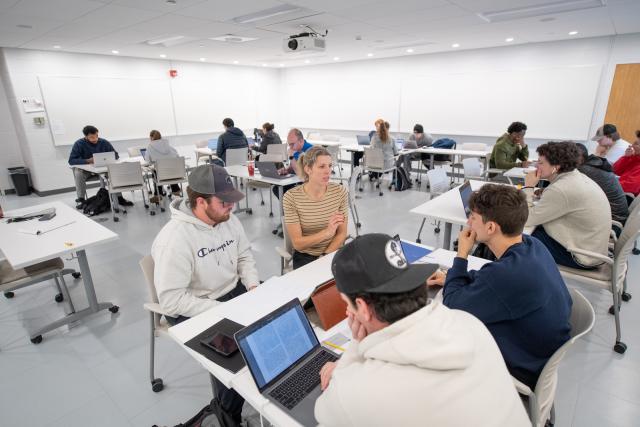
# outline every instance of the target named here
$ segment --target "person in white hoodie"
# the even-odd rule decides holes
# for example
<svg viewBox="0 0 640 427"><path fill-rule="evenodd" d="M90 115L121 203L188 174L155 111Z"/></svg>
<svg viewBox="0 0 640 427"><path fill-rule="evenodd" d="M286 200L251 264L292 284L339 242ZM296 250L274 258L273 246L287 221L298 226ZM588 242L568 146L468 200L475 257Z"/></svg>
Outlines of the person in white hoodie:
<svg viewBox="0 0 640 427"><path fill-rule="evenodd" d="M231 212L235 204L245 196L233 186L231 179L223 167L211 164L196 167L188 177L187 199L176 199L170 204L171 219L161 230L152 245L151 253L155 263L154 280L160 306L166 314L167 321L173 325L192 317L258 286L259 279L249 242L239 220ZM239 424L244 400L234 390L230 390L214 378L221 405Z"/></svg>
<svg viewBox="0 0 640 427"><path fill-rule="evenodd" d="M171 147L168 140L162 138L161 133L157 130L152 130L150 133L150 141L145 152L144 157L147 162L152 163L161 158L172 158L179 157L179 155L175 148ZM154 195L150 200L151 203L159 203L159 202L164 194L163 188L160 188L160 194L158 194L158 189L154 182ZM176 195L180 195L181 191L179 185L175 184L171 184L171 191ZM156 177L156 172L154 169L153 173Z"/></svg>
<svg viewBox="0 0 640 427"><path fill-rule="evenodd" d="M368 234L357 238L340 249L333 259L332 270L341 297L347 304L347 312L353 340L338 362L326 364L320 371L323 394L316 400L315 417L321 426L471 426L520 427L531 425L497 346L490 333L480 321L466 312L450 309L437 301L428 302L425 281L439 266L432 264L408 264L402 252L399 242L384 234Z"/></svg>

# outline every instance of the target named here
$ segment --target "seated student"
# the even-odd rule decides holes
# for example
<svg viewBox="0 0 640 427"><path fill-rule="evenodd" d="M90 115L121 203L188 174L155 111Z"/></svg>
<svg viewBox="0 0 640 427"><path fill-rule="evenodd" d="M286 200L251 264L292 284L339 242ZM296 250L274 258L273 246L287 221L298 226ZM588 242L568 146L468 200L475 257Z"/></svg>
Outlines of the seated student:
<svg viewBox="0 0 640 427"><path fill-rule="evenodd" d="M528 160L529 154L528 148L524 139L527 128L526 124L519 122L513 122L508 128L506 133L497 139L496 143L493 148L490 158L490 168L509 169L515 167L528 167L530 163Z"/></svg>
<svg viewBox="0 0 640 427"><path fill-rule="evenodd" d="M394 139L390 136L389 131L390 126L389 123L382 119L378 119L375 123L376 131L371 140L370 147L380 149L382 150L384 160L383 167L385 169L391 168L394 164L395 157L398 153L397 147ZM370 179L378 179L382 174L375 172L369 172Z"/></svg>
<svg viewBox="0 0 640 427"><path fill-rule="evenodd" d="M167 322L174 325L199 314L222 302L229 300L259 285L259 279L249 241L238 218L231 213L234 205L245 196L235 189L225 169L216 165L210 164L196 167L188 177L187 199L176 199L170 205L171 219L161 230L153 242L151 253L155 263L154 280L160 305L167 314ZM215 379L221 406L239 423L244 399L233 390L229 390Z"/></svg>
<svg viewBox="0 0 640 427"><path fill-rule="evenodd" d="M437 273L428 281L429 285L444 285L443 302L448 308L463 310L472 314L485 324L495 339L511 374L533 390L544 366L555 351L569 339L571 327L569 323L572 301L555 261L545 246L537 239L522 234L528 215L528 208L525 194L507 185L487 184L471 195L469 202L471 213L467 222L469 227L461 232L458 239L458 254L447 274ZM486 264L478 271L467 271L468 265L467 259L475 242L486 244L496 257L496 261Z"/></svg>
<svg viewBox="0 0 640 427"><path fill-rule="evenodd" d="M288 191L283 198L284 219L285 225L295 251L292 260L294 269L301 267L328 253L335 251L343 245L347 234L348 212L348 196L346 187L330 181L332 166L332 156L324 147L314 146L298 158L298 173L305 183Z"/></svg>
<svg viewBox="0 0 640 427"><path fill-rule="evenodd" d="M352 155L352 165L354 168L359 166L360 162L364 155L364 152L353 152ZM373 130L368 133L369 141L372 139L376 132L377 131Z"/></svg>
<svg viewBox="0 0 640 427"><path fill-rule="evenodd" d="M422 124L416 124L413 129L413 132L407 141L406 140L403 146L404 149L414 149L428 147L433 144L434 138L429 133L425 133ZM424 153L413 153L411 154L401 155L395 165L398 166L403 165L408 172L411 168L411 162L414 160L427 160L431 157Z"/></svg>
<svg viewBox="0 0 640 427"><path fill-rule="evenodd" d="M596 135L592 137L591 141L595 141L598 143L595 149L595 154L600 157L605 157L612 165L624 155L630 144L620 137L620 136L615 125L611 124L605 124L597 130Z"/></svg>
<svg viewBox="0 0 640 427"><path fill-rule="evenodd" d="M636 130L636 141L626 149L624 156L619 159L613 166L614 172L620 177L619 181L624 191L635 195L636 197L640 192L640 130Z"/></svg>
<svg viewBox="0 0 640 427"><path fill-rule="evenodd" d="M218 137L216 152L217 157L226 163L226 149L247 148L248 151L248 141L242 130L234 126L234 121L230 118L225 118L222 123L226 131Z"/></svg>
<svg viewBox="0 0 640 427"><path fill-rule="evenodd" d="M146 149L145 156L145 160L151 164L160 158L177 158L179 155L175 148L171 147L168 140L162 138L161 132L153 129L150 133L150 141ZM158 189L154 182L154 196L150 198L150 203L158 203L164 194L164 190L160 187L160 194L158 194ZM171 184L171 190L173 194L178 195L180 194L180 188L178 184ZM153 172L154 176L157 176L155 169Z"/></svg>
<svg viewBox="0 0 640 427"><path fill-rule="evenodd" d="M93 155L97 153L114 152L117 160L119 155L109 141L99 137L99 132L97 128L91 125L88 125L83 128L84 137L77 140L74 144L70 153L68 161L69 165L76 165L93 164ZM97 176L94 174L78 168L74 168L73 170L77 195L77 199L75 200L77 204L76 208L81 209L84 205L86 198L86 181ZM123 206L133 206L132 202L127 200L118 192L118 203Z"/></svg>
<svg viewBox="0 0 640 427"><path fill-rule="evenodd" d="M580 154L578 170L585 175L592 179L604 192L610 204L612 215L612 219L621 223L624 225L628 216L628 204L622 187L616 176L610 163L604 158L594 155L589 155L587 149L583 144L577 143L576 146Z"/></svg>
<svg viewBox="0 0 640 427"><path fill-rule="evenodd" d="M537 170L525 175L525 191L531 202L534 188L542 178L550 181L536 204L530 203L529 215L526 226L535 228L532 235L540 240L549 249L557 264L577 269L591 269L597 267L602 261L577 253L570 253L570 249L581 249L607 256L611 224L611 209L605 194L595 182L577 170L579 152L574 141L548 142L536 148L539 156Z"/></svg>
<svg viewBox="0 0 640 427"><path fill-rule="evenodd" d="M301 131L296 128L292 128L288 133L287 138L288 152L290 163L288 167L280 169L278 172L282 175L293 173L298 173L298 168L297 163L300 155L313 147L314 146L305 140ZM283 195L290 189L298 185L298 184L283 186ZM276 198L279 198L278 188L274 185L272 191Z"/></svg>
<svg viewBox="0 0 640 427"><path fill-rule="evenodd" d="M268 145L275 144L283 144L278 134L274 130L275 125L266 121L262 126L262 140L260 146L256 147L255 150L261 153L266 154Z"/></svg>
<svg viewBox="0 0 640 427"><path fill-rule="evenodd" d="M338 251L332 262L332 271L341 297L347 304L348 322L354 339L339 360L325 365L320 372L323 392L315 404L315 418L323 426L443 426L523 427L531 425L494 340L484 325L473 316L463 311L450 309L438 301L428 302L425 280L438 266L433 264L408 264L401 251L394 250L396 242L385 234L368 234L356 238Z"/></svg>

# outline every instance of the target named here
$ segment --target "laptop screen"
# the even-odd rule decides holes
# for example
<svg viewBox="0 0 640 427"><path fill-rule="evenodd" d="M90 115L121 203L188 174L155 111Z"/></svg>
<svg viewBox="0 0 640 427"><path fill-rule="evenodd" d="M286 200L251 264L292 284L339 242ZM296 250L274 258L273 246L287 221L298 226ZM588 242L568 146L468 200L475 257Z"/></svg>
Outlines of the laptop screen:
<svg viewBox="0 0 640 427"><path fill-rule="evenodd" d="M463 185L459 187L459 190L466 217L470 217L471 211L468 205L469 205L469 200L473 191L472 191L470 182L466 181Z"/></svg>
<svg viewBox="0 0 640 427"><path fill-rule="evenodd" d="M370 138L366 135L357 135L357 141L359 145L370 145Z"/></svg>
<svg viewBox="0 0 640 427"><path fill-rule="evenodd" d="M146 153L147 149L145 148L141 148L140 151L141 156L144 158L146 155Z"/></svg>
<svg viewBox="0 0 640 427"><path fill-rule="evenodd" d="M215 150L217 147L218 138L213 138L208 140L208 148L212 149L210 150Z"/></svg>
<svg viewBox="0 0 640 427"><path fill-rule="evenodd" d="M316 335L315 335L298 299L294 299L236 334L235 338L260 392L270 385L272 381L319 345Z"/></svg>

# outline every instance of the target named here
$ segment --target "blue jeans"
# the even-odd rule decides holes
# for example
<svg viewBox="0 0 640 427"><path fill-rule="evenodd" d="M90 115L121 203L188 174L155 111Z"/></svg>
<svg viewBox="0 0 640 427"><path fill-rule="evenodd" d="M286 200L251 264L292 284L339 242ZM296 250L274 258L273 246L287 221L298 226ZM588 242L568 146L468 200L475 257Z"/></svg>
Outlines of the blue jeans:
<svg viewBox="0 0 640 427"><path fill-rule="evenodd" d="M568 267L585 270L590 270L596 267L587 267L577 263L570 252L566 250L563 246L546 233L542 225L536 227L531 235L541 241L547 248L557 264Z"/></svg>
<svg viewBox="0 0 640 427"><path fill-rule="evenodd" d="M211 375L212 380L215 384L216 396L218 398L223 409L231 415L236 422L240 423L243 404L244 404L244 399L235 390L226 388L219 380L212 376ZM246 292L246 288L239 280L235 288L230 291L226 294L216 299L217 301L224 302L236 297ZM189 319L189 317L179 316L177 318L166 316L165 317L170 325L175 325Z"/></svg>

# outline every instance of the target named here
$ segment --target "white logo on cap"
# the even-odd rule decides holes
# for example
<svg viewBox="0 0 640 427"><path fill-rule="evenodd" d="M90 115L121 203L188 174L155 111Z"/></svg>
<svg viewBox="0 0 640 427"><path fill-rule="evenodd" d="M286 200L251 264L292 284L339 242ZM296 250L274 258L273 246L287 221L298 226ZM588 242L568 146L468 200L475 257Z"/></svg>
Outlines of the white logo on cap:
<svg viewBox="0 0 640 427"><path fill-rule="evenodd" d="M228 176L226 178L226 183L228 184L232 184L231 178L232 177Z"/></svg>
<svg viewBox="0 0 640 427"><path fill-rule="evenodd" d="M399 242L391 240L386 243L385 249L385 256L390 265L394 267L394 268L403 269L407 268L408 263L407 262Z"/></svg>

